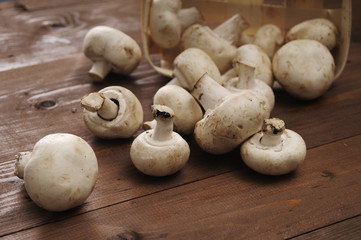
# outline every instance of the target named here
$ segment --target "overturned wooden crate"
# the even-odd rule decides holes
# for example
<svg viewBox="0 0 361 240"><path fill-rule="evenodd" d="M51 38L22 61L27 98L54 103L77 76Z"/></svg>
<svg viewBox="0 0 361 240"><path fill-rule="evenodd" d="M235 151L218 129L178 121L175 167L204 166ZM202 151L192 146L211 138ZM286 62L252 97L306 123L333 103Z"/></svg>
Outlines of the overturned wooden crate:
<svg viewBox="0 0 361 240"><path fill-rule="evenodd" d="M340 76L346 64L349 49L351 34L351 0L273 0L182 0L182 8L196 7L202 15L202 24L214 27L225 21L236 14L240 15L245 19L252 29L256 29L262 25L271 23L280 27L285 34L292 26L305 20L322 17L330 20L335 24L339 31L338 42L337 46L332 51L335 61L336 68L335 73L336 78ZM160 47L151 40L150 33L149 22L150 14L150 10L153 0L142 0L142 33L143 49L145 57L151 66L159 73L168 77L173 77L172 63L174 59L182 50L180 47L165 49ZM161 54L161 64L157 66L150 57L153 54Z"/></svg>

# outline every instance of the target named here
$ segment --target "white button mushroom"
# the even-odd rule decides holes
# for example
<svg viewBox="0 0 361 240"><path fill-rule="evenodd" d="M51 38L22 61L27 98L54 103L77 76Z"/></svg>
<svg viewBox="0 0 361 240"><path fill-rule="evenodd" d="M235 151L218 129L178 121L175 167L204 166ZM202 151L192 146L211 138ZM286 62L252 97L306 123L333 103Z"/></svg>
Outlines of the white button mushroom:
<svg viewBox="0 0 361 240"><path fill-rule="evenodd" d="M89 129L92 132L97 136L105 139L122 138L128 138L135 134L135 132L139 130L143 122L143 110L140 102L136 96L129 90L123 87L117 86L111 86L103 89L98 92L88 94L81 99L81 104L84 109L83 119L86 125Z"/></svg>
<svg viewBox="0 0 361 240"><path fill-rule="evenodd" d="M266 101L267 107L271 111L273 110L275 102L275 97L272 88L264 82L260 80L255 78L255 67L246 64L241 62L235 61L233 69L237 72L238 77L231 78L225 81L222 85L226 88L233 92L254 91L258 96L262 98Z"/></svg>
<svg viewBox="0 0 361 240"><path fill-rule="evenodd" d="M258 46L254 44L245 44L238 48L234 57L233 62L242 62L246 64L251 66L255 66L255 77L258 79L263 81L270 86L272 86L273 82L272 64L270 59L263 49ZM233 68L222 76L222 82L229 78L237 76L236 72Z"/></svg>
<svg viewBox="0 0 361 240"><path fill-rule="evenodd" d="M280 48L284 41L284 35L281 29L277 26L273 24L266 24L262 26L257 30L257 31L254 38L253 43L254 44L262 48L270 58L271 59L276 51Z"/></svg>
<svg viewBox="0 0 361 240"><path fill-rule="evenodd" d="M184 31L181 38L181 44L183 49L193 48L197 48L201 49L208 54L215 63L222 74L232 67L232 61L235 55L236 47L232 45L226 40L222 38L214 32L207 26L202 26L199 24L193 24Z"/></svg>
<svg viewBox="0 0 361 240"><path fill-rule="evenodd" d="M153 103L157 105L163 105L167 106L173 110L175 114L173 124L174 122L174 130L181 134L189 134L193 133L194 127L196 123L203 117L203 112L197 101L193 97L190 93L183 88L179 86L175 85L167 85L160 88L156 93L153 98ZM143 128L148 129L154 127L155 118L153 121L144 123Z"/></svg>
<svg viewBox="0 0 361 240"><path fill-rule="evenodd" d="M335 73L335 65L333 57L328 49L322 44L314 40L294 40L283 45L275 54L272 62L272 66L274 74L279 83L285 90L296 98L308 100L317 98L324 94L332 84L335 78L334 71Z"/></svg>
<svg viewBox="0 0 361 240"><path fill-rule="evenodd" d="M318 41L326 46L330 51L336 46L337 42L338 30L334 23L329 20L325 18L315 18L317 19L312 19L304 21L292 27L289 31L286 36L286 41L288 42L293 40L302 39L309 39Z"/></svg>
<svg viewBox="0 0 361 240"><path fill-rule="evenodd" d="M189 91L193 88L194 84L200 79L202 75L206 72L216 81L220 83L222 80L221 75L216 65L209 55L202 50L197 48L188 48L180 53L175 59L173 64L174 68L173 73L175 78L168 84L174 84L182 87Z"/></svg>
<svg viewBox="0 0 361 240"><path fill-rule="evenodd" d="M30 198L39 206L49 211L64 211L80 205L88 198L96 184L98 173L98 167L96 155L88 143L81 138L72 134L60 133L48 135L39 140L34 146L32 152L22 152L16 155L15 173L19 178L23 178L26 190Z"/></svg>
<svg viewBox="0 0 361 240"><path fill-rule="evenodd" d="M262 131L254 135L248 140L242 144L240 152L244 163L252 169L260 173L267 175L280 175L289 173L296 170L298 167L304 160L306 156L306 145L303 139L300 135L293 131L285 128L284 121L277 118L265 119Z"/></svg>
<svg viewBox="0 0 361 240"><path fill-rule="evenodd" d="M141 57L141 50L136 41L126 34L116 29L105 26L98 26L89 30L86 35L83 42L83 53L94 62L93 66L88 73L93 80L94 81L102 81L107 74L111 71L120 74L126 75L131 73L139 64Z"/></svg>
<svg viewBox="0 0 361 240"><path fill-rule="evenodd" d="M198 10L194 7L186 9L181 9L182 4L181 0L153 0L150 9L150 17L149 21L150 35L152 39L159 47L167 49L176 47L180 41L182 29L187 27L192 24L201 19L201 16Z"/></svg>
<svg viewBox="0 0 361 240"><path fill-rule="evenodd" d="M195 138L199 146L206 152L214 154L223 154L231 151L241 144L246 139L260 130L264 119L269 117L270 113L270 109L268 109L266 101L262 98L258 97L256 93L252 91L245 91L237 93L233 93L216 82L205 73L194 87L191 93L200 103L206 111L202 119L196 123L194 132Z"/></svg>
<svg viewBox="0 0 361 240"><path fill-rule="evenodd" d="M145 174L153 176L164 176L173 174L183 168L187 162L190 154L189 144L177 133L173 131L173 122L174 112L169 107L160 105L153 105L152 108L153 115L157 122L155 129L148 130L138 135L131 145L130 154L131 159L136 168Z"/></svg>

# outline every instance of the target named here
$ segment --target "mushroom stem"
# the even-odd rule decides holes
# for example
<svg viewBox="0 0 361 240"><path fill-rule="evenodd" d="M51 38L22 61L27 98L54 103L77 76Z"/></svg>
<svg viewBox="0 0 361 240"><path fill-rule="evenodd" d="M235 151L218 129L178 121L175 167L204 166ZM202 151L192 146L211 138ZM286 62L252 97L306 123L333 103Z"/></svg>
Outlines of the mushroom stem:
<svg viewBox="0 0 361 240"><path fill-rule="evenodd" d="M91 112L97 112L99 116L106 120L110 121L116 118L118 114L119 106L113 101L104 95L104 94L97 92L93 93L91 93L85 96L81 99L81 106Z"/></svg>
<svg viewBox="0 0 361 240"><path fill-rule="evenodd" d="M95 61L88 73L90 77L91 77L93 81L98 82L102 81L107 74L111 71L112 67L113 66L109 63L105 61Z"/></svg>
<svg viewBox="0 0 361 240"><path fill-rule="evenodd" d="M191 92L192 95L197 99L204 109L205 110L210 109L214 109L217 104L222 98L231 94L232 94L231 91L230 91L222 86L213 79L206 73L197 81L197 82Z"/></svg>
<svg viewBox="0 0 361 240"><path fill-rule="evenodd" d="M240 89L251 89L255 87L255 67L253 66L248 65L239 61L235 61L233 64L233 66L238 76L238 80L236 83L236 87Z"/></svg>
<svg viewBox="0 0 361 240"><path fill-rule="evenodd" d="M276 118L272 118L264 120L263 128L262 129L263 135L260 141L263 146L270 146L270 147L279 145L282 141L282 135L285 129L285 124L283 120Z"/></svg>
<svg viewBox="0 0 361 240"><path fill-rule="evenodd" d="M153 105L152 108L152 112L154 117L156 121L155 129L154 130L153 139L157 141L166 141L171 139L172 138L173 128L173 123L174 113L172 109L163 105Z"/></svg>
<svg viewBox="0 0 361 240"><path fill-rule="evenodd" d="M24 171L25 167L30 159L31 155L31 152L29 151L25 151L27 152L19 152L19 153L15 155L15 161L16 159L14 174L21 179L25 178L24 177Z"/></svg>

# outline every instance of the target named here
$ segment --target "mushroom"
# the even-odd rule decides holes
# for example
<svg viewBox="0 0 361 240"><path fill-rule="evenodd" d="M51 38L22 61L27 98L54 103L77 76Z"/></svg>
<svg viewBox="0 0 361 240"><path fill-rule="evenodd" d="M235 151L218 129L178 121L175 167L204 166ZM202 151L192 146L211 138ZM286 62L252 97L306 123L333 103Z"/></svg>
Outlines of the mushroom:
<svg viewBox="0 0 361 240"><path fill-rule="evenodd" d="M157 176L163 176L170 175L175 173L184 167L188 160L190 153L189 145L179 134L173 131L173 122L174 114L173 110L166 106L160 105L152 105L152 112L154 117L157 122L155 128L144 132L137 136L131 145L130 154L131 160L137 169L146 175Z"/></svg>
<svg viewBox="0 0 361 240"><path fill-rule="evenodd" d="M120 74L126 75L131 73L138 65L141 59L141 50L136 41L124 33L116 29L105 26L96 26L88 31L83 42L83 53L94 62L93 66L88 73L93 80L97 82L102 81L107 74L111 71Z"/></svg>
<svg viewBox="0 0 361 240"><path fill-rule="evenodd" d="M285 128L285 122L277 118L273 118L269 119L265 119L262 131L255 134L248 140L242 144L240 152L243 160L246 165L255 171L267 175L280 175L289 173L296 170L298 167L304 160L306 156L306 145L302 137L297 133L291 130Z"/></svg>
<svg viewBox="0 0 361 240"><path fill-rule="evenodd" d="M282 30L277 26L273 24L265 24L258 29L254 37L254 39L253 44L254 44L262 48L268 56L269 56L271 60L274 54L280 47L283 43L284 42L284 38Z"/></svg>
<svg viewBox="0 0 361 240"><path fill-rule="evenodd" d="M117 86L111 86L103 89L98 92L87 94L81 100L81 104L84 109L83 116L84 122L91 132L97 136L104 139L123 138L131 137L135 132L139 130L143 122L143 110L141 104L136 96L129 90L123 87Z"/></svg>
<svg viewBox="0 0 361 240"><path fill-rule="evenodd" d="M181 9L182 4L181 0L174 0L170 1L166 0L153 0L150 10L150 19L149 21L150 35L152 39L159 47L168 49L176 47L180 41L181 37L182 29L183 29L196 22L201 19L201 15L197 9L193 7L188 9Z"/></svg>
<svg viewBox="0 0 361 240"><path fill-rule="evenodd" d="M233 92L254 91L259 97L263 98L266 102L267 107L271 112L274 107L275 101L275 97L272 88L264 82L260 80L255 78L255 67L246 64L235 60L233 69L237 72L238 77L234 77L227 80L221 85Z"/></svg>
<svg viewBox="0 0 361 240"><path fill-rule="evenodd" d="M229 90L223 87L211 78L206 72L199 81L195 85L191 93L200 103L206 111L202 119L196 123L194 131L195 140L202 149L207 152L213 154L222 154L230 152L251 136L260 130L262 126L263 120L269 117L270 113L265 100L257 95L254 91L245 91L237 93L233 93Z"/></svg>
<svg viewBox="0 0 361 240"><path fill-rule="evenodd" d="M326 92L332 84L335 78L334 71L335 73L335 65L333 57L328 49L322 44L314 40L294 40L283 45L275 54L272 62L272 66L275 77L283 88L292 95L297 98L307 100L318 98Z"/></svg>
<svg viewBox="0 0 361 240"><path fill-rule="evenodd" d="M183 49L193 48L197 48L201 49L208 54L215 63L222 74L232 67L232 61L235 55L236 47L232 45L226 40L222 38L214 32L207 26L202 26L199 24L193 24L184 31L181 38L181 45Z"/></svg>
<svg viewBox="0 0 361 240"><path fill-rule="evenodd" d="M172 84L180 86L184 88L189 91L193 88L194 85L205 72L206 72L215 80L221 84L221 75L216 65L209 55L202 50L197 48L188 48L179 54L175 59L173 64L174 68L173 72L174 78L167 84Z"/></svg>
<svg viewBox="0 0 361 240"><path fill-rule="evenodd" d="M329 20L325 18L315 18L317 19L312 19L304 21L292 27L289 31L286 36L286 41L288 42L293 40L302 39L309 39L318 41L326 46L330 51L336 46L337 42L338 30L334 23Z"/></svg>
<svg viewBox="0 0 361 240"><path fill-rule="evenodd" d="M245 19L238 14L236 14L231 17L213 29L214 32L222 38L224 39L232 45L237 46L239 44L242 32L249 26Z"/></svg>
<svg viewBox="0 0 361 240"><path fill-rule="evenodd" d="M248 65L255 67L255 78L263 81L270 86L272 86L273 81L272 64L270 59L263 49L258 46L254 44L245 44L238 48L235 55L233 59L233 63L236 62L241 62ZM232 77L236 77L237 75L236 71L233 68L221 76L223 82Z"/></svg>
<svg viewBox="0 0 361 240"><path fill-rule="evenodd" d="M80 205L86 200L93 190L97 181L98 171L98 165L96 156L93 150L86 141L79 137L72 134L62 133L57 133L45 136L36 143L32 151L21 152L16 155L15 169L14 174L24 180L25 188L32 201L40 207L50 211L64 211Z"/></svg>
<svg viewBox="0 0 361 240"><path fill-rule="evenodd" d="M174 130L181 134L189 134L193 133L194 127L197 121L199 121L203 116L203 112L197 101L193 97L190 93L183 88L179 86L175 85L167 85L160 88L156 93L153 98L153 103L157 105L163 105L167 106L173 110L175 114L173 124L174 122ZM156 120L155 119L152 121L143 123L143 128L147 130L155 127Z"/></svg>

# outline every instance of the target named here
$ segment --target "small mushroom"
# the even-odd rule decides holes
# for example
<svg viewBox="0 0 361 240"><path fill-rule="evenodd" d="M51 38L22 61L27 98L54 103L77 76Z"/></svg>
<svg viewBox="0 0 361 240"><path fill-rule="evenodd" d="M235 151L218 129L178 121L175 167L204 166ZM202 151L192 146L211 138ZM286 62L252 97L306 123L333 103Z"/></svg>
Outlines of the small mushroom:
<svg viewBox="0 0 361 240"><path fill-rule="evenodd" d="M233 93L229 90L223 87L211 78L205 73L199 81L195 85L191 93L200 103L206 111L202 119L196 123L194 131L195 140L200 147L205 151L212 154L224 154L230 152L251 136L260 130L264 119L269 117L270 111L265 100L257 95L254 91L245 91L237 93Z"/></svg>
<svg viewBox="0 0 361 240"><path fill-rule="evenodd" d="M335 65L333 57L329 50L322 44L314 40L294 40L283 45L275 54L272 63L273 72L275 76L282 88L295 97L300 99L309 100L317 98L324 94L331 86L335 78Z"/></svg>
<svg viewBox="0 0 361 240"><path fill-rule="evenodd" d="M188 143L177 133L173 131L173 122L174 114L173 110L166 106L160 105L152 105L152 112L154 117L157 122L155 128L144 132L137 136L131 145L130 154L131 160L137 169L147 175L156 176L165 176L173 174L177 172L184 167L187 162L190 155L190 151Z"/></svg>
<svg viewBox="0 0 361 240"><path fill-rule="evenodd" d="M285 122L277 118L273 118L269 119L265 119L262 131L255 134L248 140L242 144L240 152L243 160L246 165L255 171L267 175L280 175L289 173L296 170L298 167L304 160L306 156L306 145L302 137L297 133L291 130L285 128Z"/></svg>
<svg viewBox="0 0 361 240"><path fill-rule="evenodd" d="M150 19L149 21L150 35L152 39L159 47L167 49L176 47L179 43L181 38L182 29L183 29L196 22L201 19L201 15L197 9L193 7L188 9L181 9L182 5L182 0L153 0L150 9Z"/></svg>
<svg viewBox="0 0 361 240"><path fill-rule="evenodd" d="M208 26L202 26L199 24L193 24L184 31L181 38L181 45L183 49L194 48L198 48L202 50L210 56L213 60L222 74L232 67L232 61L235 55L236 47L232 45L224 39L211 30Z"/></svg>
<svg viewBox="0 0 361 240"><path fill-rule="evenodd" d="M111 71L120 74L126 75L131 73L139 64L142 55L140 47L134 39L122 32L113 28L105 26L96 26L88 31L83 42L83 53L94 62L93 66L88 73L93 80L97 82L102 81L107 74Z"/></svg>
<svg viewBox="0 0 361 240"><path fill-rule="evenodd" d="M263 49L258 46L254 44L245 44L238 48L232 62L239 62L255 67L255 77L258 79L263 81L270 86L272 86L273 81L272 64L270 59ZM222 75L222 82L232 77L236 77L237 75L236 71L233 68L226 73Z"/></svg>
<svg viewBox="0 0 361 240"><path fill-rule="evenodd" d="M174 69L173 71L174 79L169 82L169 84L174 84L182 87L189 91L193 88L194 84L199 80L206 71L214 80L220 83L222 80L221 75L216 65L209 55L202 50L197 48L188 48L182 52L175 58L174 63Z"/></svg>
<svg viewBox="0 0 361 240"><path fill-rule="evenodd" d="M271 60L274 54L280 47L284 42L284 36L282 30L277 26L273 24L265 24L258 29L254 37L253 44L254 44L262 48L268 56L269 56Z"/></svg>
<svg viewBox="0 0 361 240"><path fill-rule="evenodd" d="M275 97L272 88L263 81L260 80L255 77L255 67L251 66L239 61L235 61L233 67L239 77L234 77L227 80L221 85L233 92L254 91L259 97L263 98L266 103L267 107L271 112L274 107L275 101Z"/></svg>
<svg viewBox="0 0 361 240"><path fill-rule="evenodd" d="M331 51L337 44L338 30L334 23L329 20L325 18L315 18L317 19L312 19L304 21L292 27L289 31L286 36L286 41L288 42L293 40L302 39L309 39L318 41L326 46Z"/></svg>
<svg viewBox="0 0 361 240"><path fill-rule="evenodd" d="M173 124L174 122L174 130L181 134L189 134L193 133L194 127L196 123L203 117L203 112L197 101L193 97L190 93L183 88L179 86L175 85L167 85L160 88L156 93L153 98L153 103L157 105L163 105L167 106L173 110L175 114ZM153 121L144 123L143 128L147 130L155 126L156 120L154 119Z"/></svg>
<svg viewBox="0 0 361 240"><path fill-rule="evenodd" d="M141 104L136 96L129 90L123 87L117 86L111 86L103 89L98 92L87 94L81 100L81 104L84 110L83 118L86 125L89 129L92 132L97 136L104 139L123 138L131 137L135 132L139 130L143 122L143 110Z"/></svg>
<svg viewBox="0 0 361 240"><path fill-rule="evenodd" d="M97 181L98 171L98 165L96 156L93 150L86 141L79 137L71 134L61 133L46 135L36 143L32 151L18 153L16 156L15 171L15 175L24 180L25 188L31 200L40 207L50 211L64 211L80 205L86 200L93 190Z"/></svg>

